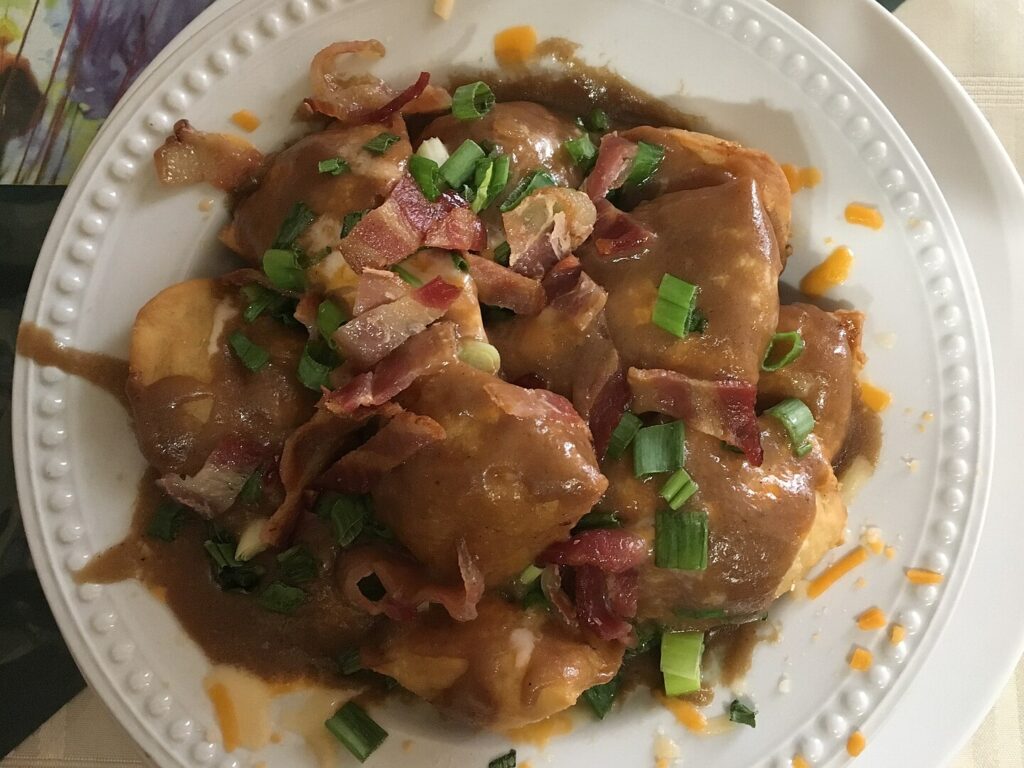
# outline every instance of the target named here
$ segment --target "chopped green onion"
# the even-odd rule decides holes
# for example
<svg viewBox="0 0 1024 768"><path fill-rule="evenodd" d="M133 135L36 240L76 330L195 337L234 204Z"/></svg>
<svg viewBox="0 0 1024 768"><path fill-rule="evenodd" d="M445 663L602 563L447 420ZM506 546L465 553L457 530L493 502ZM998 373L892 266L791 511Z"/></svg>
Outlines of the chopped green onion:
<svg viewBox="0 0 1024 768"><path fill-rule="evenodd" d="M532 584L540 577L544 570L534 565L530 565L523 571L517 579L518 583L523 586L527 586Z"/></svg>
<svg viewBox="0 0 1024 768"><path fill-rule="evenodd" d="M242 563L250 560L268 548L268 544L263 541L263 534L268 521L264 518L258 518L249 522L241 533L234 555L234 559Z"/></svg>
<svg viewBox="0 0 1024 768"><path fill-rule="evenodd" d="M515 748L510 750L510 751L492 760L488 764L488 768L516 768L517 762L517 756Z"/></svg>
<svg viewBox="0 0 1024 768"><path fill-rule="evenodd" d="M481 118L492 110L496 100L494 93L487 84L479 81L457 87L452 97L452 114L459 120L472 120Z"/></svg>
<svg viewBox="0 0 1024 768"><path fill-rule="evenodd" d="M685 427L683 421L674 421L669 423L646 427L638 430L633 442L634 466L634 473L637 477L664 472L670 472L682 468L685 460Z"/></svg>
<svg viewBox="0 0 1024 768"><path fill-rule="evenodd" d="M346 313L342 307L330 300L324 300L318 305L317 314L317 327L322 337L326 340L330 340L334 332L348 319Z"/></svg>
<svg viewBox="0 0 1024 768"><path fill-rule="evenodd" d="M369 210L361 210L359 211L354 211L346 214L343 220L340 236L343 238L349 235L354 228L362 219Z"/></svg>
<svg viewBox="0 0 1024 768"><path fill-rule="evenodd" d="M228 535L222 532L216 532L213 538L205 541L203 545L214 564L214 579L223 590L228 591L236 590L246 592L250 591L256 587L264 572L262 567L240 561L235 557L236 544Z"/></svg>
<svg viewBox="0 0 1024 768"><path fill-rule="evenodd" d="M456 189L473 176L477 161L483 159L487 153L475 142L467 138L439 168L440 177L451 187Z"/></svg>
<svg viewBox="0 0 1024 768"><path fill-rule="evenodd" d="M286 581L293 584L303 583L315 578L317 571L317 562L306 548L301 543L277 555L276 559L279 565L279 575Z"/></svg>
<svg viewBox="0 0 1024 768"><path fill-rule="evenodd" d="M276 248L265 251L263 258L263 270L275 287L282 290L301 291L305 290L305 272L299 263L298 256L294 251Z"/></svg>
<svg viewBox="0 0 1024 768"><path fill-rule="evenodd" d="M317 216L305 203L300 201L295 203L289 211L281 225L272 247L276 249L288 249L292 247L299 236L316 220Z"/></svg>
<svg viewBox="0 0 1024 768"><path fill-rule="evenodd" d="M494 160L490 158L484 158L477 162L474 173L474 182L475 188L466 187L464 197L471 202L470 209L475 213L479 213L489 203L489 188L493 174Z"/></svg>
<svg viewBox="0 0 1024 768"><path fill-rule="evenodd" d="M406 283L414 287L419 287L423 285L422 280L400 265L396 265L391 266L391 271L398 275Z"/></svg>
<svg viewBox="0 0 1024 768"><path fill-rule="evenodd" d="M611 709L621 687L621 677L617 675L609 682L591 687L583 692L582 697L589 705L599 719L603 720Z"/></svg>
<svg viewBox="0 0 1024 768"><path fill-rule="evenodd" d="M350 546L363 530L371 515L370 501L369 497L360 495L349 495L329 492L322 495L315 507L316 514L329 521L332 525L337 543L342 547Z"/></svg>
<svg viewBox="0 0 1024 768"><path fill-rule="evenodd" d="M728 619L728 613L722 609L681 609L675 609L674 614L680 618L696 620L721 619Z"/></svg>
<svg viewBox="0 0 1024 768"><path fill-rule="evenodd" d="M811 451L812 446L808 439L815 426L814 416L810 410L801 400L794 398L789 398L766 410L765 414L770 415L775 418L782 424L788 435L794 454L801 458Z"/></svg>
<svg viewBox="0 0 1024 768"><path fill-rule="evenodd" d="M761 365L763 371L773 372L781 369L796 361L804 351L805 343L799 331L786 332L774 334L765 352ZM787 350L780 353L781 348Z"/></svg>
<svg viewBox="0 0 1024 768"><path fill-rule="evenodd" d="M585 127L593 132L607 132L610 128L610 119L606 112L599 108L594 108L583 121Z"/></svg>
<svg viewBox="0 0 1024 768"><path fill-rule="evenodd" d="M509 266L509 261L511 250L511 248L507 241L495 247L493 251L493 257L495 262L503 266Z"/></svg>
<svg viewBox="0 0 1024 768"><path fill-rule="evenodd" d="M549 604L547 597L544 593L540 579L533 581L528 587L522 599L522 607L526 610L533 608L539 608L543 610L548 610Z"/></svg>
<svg viewBox="0 0 1024 768"><path fill-rule="evenodd" d="M496 374L501 368L501 359L498 350L491 344L473 339L469 339L459 343L458 359L476 369L491 374Z"/></svg>
<svg viewBox="0 0 1024 768"><path fill-rule="evenodd" d="M678 696L699 690L701 686L701 660L703 652L704 637L702 632L663 632L661 642L660 669L663 675L665 692L669 696Z"/></svg>
<svg viewBox="0 0 1024 768"><path fill-rule="evenodd" d="M448 150L439 138L434 137L423 140L417 149L415 154L422 157L432 160L439 165L443 164L450 156Z"/></svg>
<svg viewBox="0 0 1024 768"><path fill-rule="evenodd" d="M229 337L229 345L242 364L249 370L255 372L264 367L270 361L270 356L266 349L254 343L240 331L234 331Z"/></svg>
<svg viewBox="0 0 1024 768"><path fill-rule="evenodd" d="M468 263L461 253L453 251L449 254L454 266L460 271L464 273L469 273L469 267Z"/></svg>
<svg viewBox="0 0 1024 768"><path fill-rule="evenodd" d="M293 614L307 599L307 595L302 589L287 585L281 582L273 582L260 594L257 601L262 608L272 612L287 615Z"/></svg>
<svg viewBox="0 0 1024 768"><path fill-rule="evenodd" d="M665 149L662 145L639 141L637 152L624 185L633 187L640 186L651 178L658 170L664 158Z"/></svg>
<svg viewBox="0 0 1024 768"><path fill-rule="evenodd" d="M361 706L351 701L341 707L336 714L325 722L325 726L362 764L381 745L388 736L387 732L371 718Z"/></svg>
<svg viewBox="0 0 1024 768"><path fill-rule="evenodd" d="M662 277L652 315L653 324L680 338L684 337L690 330L690 319L694 310L698 290L696 286L667 273Z"/></svg>
<svg viewBox="0 0 1024 768"><path fill-rule="evenodd" d="M556 185L554 179L547 171L540 169L535 169L522 178L518 185L512 191L498 209L503 213L512 210L534 191L541 188Z"/></svg>
<svg viewBox="0 0 1024 768"><path fill-rule="evenodd" d="M756 728L756 710L745 705L738 700L733 700L729 706L728 712L729 720L741 724L746 725L752 728Z"/></svg>
<svg viewBox="0 0 1024 768"><path fill-rule="evenodd" d="M572 529L572 533L575 534L580 531L598 529L620 528L622 524L616 512L608 511L593 511L583 516Z"/></svg>
<svg viewBox="0 0 1024 768"><path fill-rule="evenodd" d="M493 158L492 174L487 187L486 200L481 206L481 209L486 207L498 197L507 185L510 177L511 160L509 156L502 154Z"/></svg>
<svg viewBox="0 0 1024 768"><path fill-rule="evenodd" d="M563 146L572 159L575 164L585 173L589 172L595 163L598 152L598 148L593 143L588 134L584 134L576 138L565 141Z"/></svg>
<svg viewBox="0 0 1024 768"><path fill-rule="evenodd" d="M157 508L147 528L147 535L168 542L175 540L186 519L187 507L168 499L161 502Z"/></svg>
<svg viewBox="0 0 1024 768"><path fill-rule="evenodd" d="M698 308L694 307L690 315L687 326L687 332L701 334L705 332L708 324L708 320L704 313Z"/></svg>
<svg viewBox="0 0 1024 768"><path fill-rule="evenodd" d="M708 563L708 514L704 511L657 510L655 517L655 565L659 568L679 570L700 571L706 570Z"/></svg>
<svg viewBox="0 0 1024 768"><path fill-rule="evenodd" d="M514 319L516 316L512 310L491 305L481 304L481 317L486 325L495 324L508 321Z"/></svg>
<svg viewBox="0 0 1024 768"><path fill-rule="evenodd" d="M636 635L636 644L631 648L627 648L625 652L625 659L633 658L647 652L660 642L661 636L661 630L659 626L652 622L645 622L635 626L634 630Z"/></svg>
<svg viewBox="0 0 1024 768"><path fill-rule="evenodd" d="M408 162L408 170L422 193L430 202L436 202L441 195L444 182L440 174L440 169L437 163L419 155L412 155Z"/></svg>
<svg viewBox="0 0 1024 768"><path fill-rule="evenodd" d="M307 342L305 346L297 368L297 375L302 384L311 390L319 392L329 384L331 372L340 364L339 357L324 340L313 340Z"/></svg>
<svg viewBox="0 0 1024 768"><path fill-rule="evenodd" d="M685 469L679 469L666 481L659 494L668 504L671 509L677 510L699 489Z"/></svg>
<svg viewBox="0 0 1024 768"><path fill-rule="evenodd" d="M285 305L289 304L289 299L261 285L255 283L242 287L241 292L248 302L243 314L243 320L247 323L252 323L265 312L269 311L274 315L284 310Z"/></svg>
<svg viewBox="0 0 1024 768"><path fill-rule="evenodd" d="M350 165L342 158L336 157L319 161L318 166L319 173L324 174L329 174L333 176L337 176L350 171Z"/></svg>
<svg viewBox="0 0 1024 768"><path fill-rule="evenodd" d="M337 658L338 667L341 674L346 676L354 674L363 669L359 648L352 648L340 653Z"/></svg>
<svg viewBox="0 0 1024 768"><path fill-rule="evenodd" d="M614 460L622 456L642 426L642 422L639 417L626 410L612 433L605 454L606 458Z"/></svg>
<svg viewBox="0 0 1024 768"><path fill-rule="evenodd" d="M238 497L242 503L253 504L259 501L262 495L262 482L263 470L256 470L247 478L240 491Z"/></svg>
<svg viewBox="0 0 1024 768"><path fill-rule="evenodd" d="M400 141L400 136L389 132L382 132L362 146L366 150L378 154L383 154L394 144Z"/></svg>

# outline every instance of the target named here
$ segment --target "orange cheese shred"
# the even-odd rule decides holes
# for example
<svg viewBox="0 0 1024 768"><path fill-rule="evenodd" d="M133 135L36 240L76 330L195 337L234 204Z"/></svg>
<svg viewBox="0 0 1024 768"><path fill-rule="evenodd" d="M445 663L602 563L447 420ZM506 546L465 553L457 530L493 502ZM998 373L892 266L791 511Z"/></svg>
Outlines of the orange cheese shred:
<svg viewBox="0 0 1024 768"><path fill-rule="evenodd" d="M895 623L891 625L889 635L889 640L892 645L899 645L906 637L906 630L904 626Z"/></svg>
<svg viewBox="0 0 1024 768"><path fill-rule="evenodd" d="M536 54L538 40L535 28L529 25L523 25L508 28L497 33L494 38L494 54L499 64L503 66L524 64L533 58Z"/></svg>
<svg viewBox="0 0 1024 768"><path fill-rule="evenodd" d="M873 662L873 656L871 652L861 647L855 647L849 659L849 664L850 668L859 671L865 671L869 669Z"/></svg>
<svg viewBox="0 0 1024 768"><path fill-rule="evenodd" d="M807 590L808 596L813 599L818 597L845 575L863 563L868 559L868 550L862 546L857 546L837 561L809 583Z"/></svg>
<svg viewBox="0 0 1024 768"><path fill-rule="evenodd" d="M864 750L866 746L866 739L860 731L856 731L851 734L847 742L847 751L850 756L855 757L859 756Z"/></svg>
<svg viewBox="0 0 1024 768"><path fill-rule="evenodd" d="M933 585L942 583L944 579L943 575L929 570L917 568L911 568L906 570L906 577L912 584L919 585Z"/></svg>
<svg viewBox="0 0 1024 768"><path fill-rule="evenodd" d="M809 763L800 755L797 755L792 758L791 763L791 768L811 768Z"/></svg>
<svg viewBox="0 0 1024 768"><path fill-rule="evenodd" d="M884 225L884 218L880 211L875 207L857 203L851 203L846 207L844 216L846 221L851 224L863 226L876 230L880 230Z"/></svg>
<svg viewBox="0 0 1024 768"><path fill-rule="evenodd" d="M246 109L242 109L232 114L230 119L238 127L248 132L254 132L261 124L261 120L252 112Z"/></svg>
<svg viewBox="0 0 1024 768"><path fill-rule="evenodd" d="M219 682L208 685L207 694L214 708L215 715L222 735L224 750L229 753L234 751L239 746L239 726L238 715L233 701L225 685Z"/></svg>
<svg viewBox="0 0 1024 768"><path fill-rule="evenodd" d="M883 611L877 607L873 607L860 614L857 618L857 624L860 629L866 631L871 631L881 629L886 625L887 621L886 617Z"/></svg>
<svg viewBox="0 0 1024 768"><path fill-rule="evenodd" d="M839 246L822 262L810 270L800 281L800 291L809 296L823 296L831 289L844 283L848 278L853 261L853 254L847 246Z"/></svg>
<svg viewBox="0 0 1024 768"><path fill-rule="evenodd" d="M697 733L704 733L707 728L707 719L697 706L691 702L682 699L667 697L659 693L657 697L664 707L671 712L679 723L691 731Z"/></svg>
<svg viewBox="0 0 1024 768"><path fill-rule="evenodd" d="M875 413L880 413L886 410L890 405L892 401L892 395L885 390L865 380L859 381L860 396L862 403Z"/></svg>
<svg viewBox="0 0 1024 768"><path fill-rule="evenodd" d="M800 167L790 164L783 164L781 167L785 175L792 193L796 193L803 189L810 189L816 187L822 180L822 173L818 168L812 167Z"/></svg>

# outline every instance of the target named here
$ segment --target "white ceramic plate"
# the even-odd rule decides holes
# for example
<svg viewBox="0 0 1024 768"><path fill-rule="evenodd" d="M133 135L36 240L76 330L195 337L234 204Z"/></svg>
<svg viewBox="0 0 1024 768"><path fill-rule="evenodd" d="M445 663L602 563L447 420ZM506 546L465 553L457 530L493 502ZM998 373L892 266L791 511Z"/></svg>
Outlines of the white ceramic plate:
<svg viewBox="0 0 1024 768"><path fill-rule="evenodd" d="M246 106L265 119L253 139L268 150L298 130L290 121L312 52L333 39L378 36L393 51L380 71L399 79L425 67L441 75L450 64L488 63L491 34L507 25L531 22L542 34L575 38L590 61L610 63L627 78L706 120L718 133L767 150L783 161L821 167L826 182L795 200L795 254L786 276L794 280L827 252L826 237L850 246L858 256L852 278L837 295L868 312L868 376L894 393L879 472L851 509L853 537L866 522L879 523L900 552L894 563L878 557L860 571L868 585L858 591L850 578L818 601L780 605L783 641L759 650L747 689L761 710L758 727L711 739L687 738L667 713L635 696L622 713L596 727L582 717L573 735L554 742L539 759L555 766L651 765L655 728L677 735L689 763L722 766L784 765L796 751L818 764L842 763L846 736L857 726L869 736L910 683L952 609L978 539L991 464L991 377L984 323L963 245L939 191L907 138L867 87L833 54L794 22L763 2L540 2L462 4L450 23L435 20L426 1L384 0L340 3L265 0L215 6L184 32L139 82L108 122L69 189L40 259L24 314L78 347L125 355L133 313L154 293L172 282L223 268L213 241L225 214L197 212L208 190L160 190L150 170L149 155L179 116L211 130L227 127L227 115ZM15 432L19 493L40 575L68 642L86 675L140 744L162 765L312 765L299 742L286 742L256 755L224 753L209 739L215 724L200 684L207 663L161 605L135 584L76 587L70 573L124 534L142 464L123 413L108 397L59 373L19 361L15 376ZM484 765L506 742L443 724L424 707L382 715L393 737L374 759L380 765ZM877 603L912 631L907 643L892 648L881 634L858 634L851 617ZM889 222L880 233L843 223L844 206L854 200L877 204ZM901 570L911 565L933 568L948 576L943 587L911 588ZM851 674L844 661L854 642L874 648L877 662L869 674ZM883 349L875 339L895 332L896 348ZM923 433L916 428L925 410L936 414ZM789 677L792 694L778 692L780 676ZM400 752L406 737L417 742L413 753ZM903 457L918 461L912 473Z"/></svg>

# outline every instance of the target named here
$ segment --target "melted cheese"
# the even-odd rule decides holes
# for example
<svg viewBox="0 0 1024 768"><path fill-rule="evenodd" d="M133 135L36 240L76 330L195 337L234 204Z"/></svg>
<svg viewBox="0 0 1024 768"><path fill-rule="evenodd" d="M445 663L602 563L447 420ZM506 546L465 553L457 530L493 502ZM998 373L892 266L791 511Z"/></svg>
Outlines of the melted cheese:
<svg viewBox="0 0 1024 768"><path fill-rule="evenodd" d="M839 246L824 261L809 271L800 281L800 291L809 296L822 296L833 288L843 284L848 279L853 260L852 252L845 246Z"/></svg>
<svg viewBox="0 0 1024 768"><path fill-rule="evenodd" d="M261 120L252 112L246 109L242 109L232 114L230 119L238 127L248 132L254 132L261 124Z"/></svg>
<svg viewBox="0 0 1024 768"><path fill-rule="evenodd" d="M880 230L884 225L884 217L877 208L857 203L851 203L846 207L844 216L846 221L851 224L863 226L876 230Z"/></svg>
<svg viewBox="0 0 1024 768"><path fill-rule="evenodd" d="M810 189L816 187L822 180L822 173L818 168L812 167L800 167L789 164L783 164L781 167L785 175L790 188L791 192L795 194L803 189Z"/></svg>
<svg viewBox="0 0 1024 768"><path fill-rule="evenodd" d="M529 25L525 25L507 28L497 33L494 38L494 54L499 64L503 66L524 64L534 57L537 51L537 34L535 28Z"/></svg>
<svg viewBox="0 0 1024 768"><path fill-rule="evenodd" d="M543 749L553 738L570 733L573 728L573 721L567 713L562 712L535 723L508 730L505 735L515 742L530 744Z"/></svg>

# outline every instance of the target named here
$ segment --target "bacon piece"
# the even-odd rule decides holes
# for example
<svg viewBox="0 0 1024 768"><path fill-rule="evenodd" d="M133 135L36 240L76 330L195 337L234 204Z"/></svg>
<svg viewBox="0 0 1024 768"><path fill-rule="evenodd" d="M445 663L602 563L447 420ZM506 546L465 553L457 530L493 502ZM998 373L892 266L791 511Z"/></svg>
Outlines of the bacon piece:
<svg viewBox="0 0 1024 768"><path fill-rule="evenodd" d="M318 487L349 493L368 493L376 482L387 473L407 460L424 448L445 438L445 429L433 419L402 410L363 445L346 454L327 470L318 481Z"/></svg>
<svg viewBox="0 0 1024 768"><path fill-rule="evenodd" d="M606 134L602 139L594 167L580 188L595 202L605 198L609 192L622 186L628 176L639 145L615 134Z"/></svg>
<svg viewBox="0 0 1024 768"><path fill-rule="evenodd" d="M367 370L396 349L411 337L421 332L433 322L443 316L461 292L460 288L450 285L438 277L425 285L394 301L364 312L342 326L332 336L339 350L349 362L359 370Z"/></svg>
<svg viewBox="0 0 1024 768"><path fill-rule="evenodd" d="M434 325L425 331L414 336L380 362L374 370L358 375L344 386L326 395L322 402L323 407L332 412L340 414L349 414L384 404L408 387L419 377L435 372L456 359L457 345L453 324L442 322Z"/></svg>
<svg viewBox="0 0 1024 768"><path fill-rule="evenodd" d="M263 154L244 139L233 135L201 132L193 128L188 120L182 119L175 123L172 134L154 153L154 161L158 178L164 185L181 185L206 182L222 190L229 191L237 187L254 173L263 160Z"/></svg>
<svg viewBox="0 0 1024 768"><path fill-rule="evenodd" d="M575 608L562 586L561 571L560 566L546 566L541 573L540 579L542 591L547 599L556 609L559 615L569 627L578 627L578 623Z"/></svg>
<svg viewBox="0 0 1024 768"><path fill-rule="evenodd" d="M584 242L593 230L597 215L594 205L586 195L579 191L560 187L545 187L535 191L502 217L510 252L509 263L513 270L528 277L540 278L561 259Z"/></svg>
<svg viewBox="0 0 1024 768"><path fill-rule="evenodd" d="M619 529L596 529L583 532L566 541L553 543L540 555L537 562L541 564L552 564L562 566L595 566L608 573L622 573L644 562L648 556L648 545L642 537Z"/></svg>
<svg viewBox="0 0 1024 768"><path fill-rule="evenodd" d="M610 441L611 436L629 405L632 395L624 373L621 369L615 369L605 380L596 397L589 415L588 423L592 433L595 451L598 456L604 456Z"/></svg>
<svg viewBox="0 0 1024 768"><path fill-rule="evenodd" d="M398 275L391 271L368 268L363 271L359 278L356 289L353 312L357 316L382 305L392 302L408 294L411 290L408 284L403 281Z"/></svg>
<svg viewBox="0 0 1024 768"><path fill-rule="evenodd" d="M547 297L548 303L572 291L578 284L583 275L582 266L578 258L570 254L555 264L541 282L543 288Z"/></svg>
<svg viewBox="0 0 1024 768"><path fill-rule="evenodd" d="M567 316L577 330L582 332L587 330L594 322L605 306L608 296L607 292L586 274L581 272L575 285L568 292L553 298L549 306ZM545 282L553 275L554 269L545 280ZM562 263L574 257L567 257Z"/></svg>
<svg viewBox="0 0 1024 768"><path fill-rule="evenodd" d="M422 71L415 82L397 95L386 104L375 110L365 117L362 122L382 122L424 93L429 83L431 73Z"/></svg>
<svg viewBox="0 0 1024 768"><path fill-rule="evenodd" d="M628 600L610 594L608 580L605 573L598 567L591 565L585 565L575 569L575 595L577 615L582 626L592 631L603 640L613 640L626 641L632 634L632 625L615 608L628 607ZM633 612L635 616L635 592L634 590Z"/></svg>
<svg viewBox="0 0 1024 768"><path fill-rule="evenodd" d="M624 618L632 618L636 616L638 606L639 588L639 573L637 569L632 569L618 574L606 574L606 582L610 608L615 614Z"/></svg>
<svg viewBox="0 0 1024 768"><path fill-rule="evenodd" d="M597 219L594 230L594 244L598 254L605 257L636 250L657 236L631 215L620 210L606 200L600 200L596 203Z"/></svg>
<svg viewBox="0 0 1024 768"><path fill-rule="evenodd" d="M317 322L318 307L322 300L322 296L311 292L303 294L296 307L293 316L296 320L306 327L311 338L315 337L318 331Z"/></svg>
<svg viewBox="0 0 1024 768"><path fill-rule="evenodd" d="M446 192L433 204L425 198L414 180L406 173L392 190L388 198L382 205L366 214L339 245L339 250L353 270L360 272L369 267L383 269L404 259L425 245L455 250L481 250L486 244L486 231L482 221L467 208L467 203L453 191Z"/></svg>
<svg viewBox="0 0 1024 768"><path fill-rule="evenodd" d="M764 457L755 410L756 388L750 383L731 379L711 380L694 379L678 372L659 369L645 370L630 368L628 374L629 383L633 396L633 409L638 412L656 411L684 420L689 426L743 450L748 461L754 466L760 466Z"/></svg>
<svg viewBox="0 0 1024 768"><path fill-rule="evenodd" d="M344 595L352 604L371 615L385 615L398 622L414 617L419 606L428 603L441 604L455 621L471 621L477 617L476 606L483 594L484 584L479 571L463 540L457 546L462 586L431 583L425 569L406 555L396 550L378 546L368 546L352 549L344 553L339 561L336 577ZM385 591L384 597L376 601L368 599L359 588L359 582L372 575L376 575Z"/></svg>
<svg viewBox="0 0 1024 768"><path fill-rule="evenodd" d="M580 418L570 402L562 396L545 389L527 389L510 386L504 382L484 384L484 389L494 404L505 413L518 419L550 420L563 422L569 424L576 424L580 422Z"/></svg>
<svg viewBox="0 0 1024 768"><path fill-rule="evenodd" d="M476 284L480 302L489 305L503 307L521 315L534 315L542 310L546 301L544 290L537 281L519 274L497 263L483 257L470 254L464 255L470 267L470 274Z"/></svg>
<svg viewBox="0 0 1024 768"><path fill-rule="evenodd" d="M194 476L184 477L175 474L167 475L156 482L174 500L193 509L209 519L224 513L234 504L240 491L248 478L265 460L265 451L261 446L238 437L228 437L221 441L208 457L198 472Z"/></svg>

